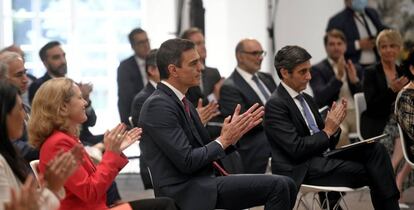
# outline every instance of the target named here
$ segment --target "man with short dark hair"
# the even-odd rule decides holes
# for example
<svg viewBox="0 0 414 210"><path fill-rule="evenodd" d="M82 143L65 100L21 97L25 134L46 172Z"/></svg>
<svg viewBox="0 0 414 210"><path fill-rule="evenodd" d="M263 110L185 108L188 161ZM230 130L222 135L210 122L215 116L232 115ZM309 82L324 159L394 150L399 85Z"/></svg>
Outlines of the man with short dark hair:
<svg viewBox="0 0 414 210"><path fill-rule="evenodd" d="M312 88L314 94L314 98L319 107L330 106L334 101L338 101L342 97L347 99L347 115L344 121L341 125L341 131L342 129L340 140L337 146L341 146L349 143L349 133L356 132L356 124L354 102L353 97L355 93L362 91L362 79L363 71L359 64L354 65L351 59L346 59L344 56L347 46L346 45L346 37L342 32L336 29L332 29L331 31L328 31L324 37L324 46L328 57L312 67L310 85Z"/></svg>
<svg viewBox="0 0 414 210"><path fill-rule="evenodd" d="M132 101L135 95L144 88L148 81L145 68L145 60L148 55L150 51L150 43L146 33L143 29L139 28L135 28L129 33L128 37L131 47L135 54L122 61L119 66L117 72L118 98L118 109L121 121L122 122L128 125L129 123L128 117L130 117L131 107Z"/></svg>
<svg viewBox="0 0 414 210"><path fill-rule="evenodd" d="M369 186L373 205L376 210L381 209L388 210L399 209L398 203L399 193L395 183L393 170L390 159L383 145L378 143L374 143L349 150L342 153L335 157L324 157L324 152L335 147L338 141L340 130L339 126L346 116L346 100L342 99L338 102L334 102L324 121L321 117L317 106L312 97L303 92L311 78L311 66L310 62L311 56L306 50L298 46L285 46L275 55L274 64L278 75L281 79L281 83L270 98L265 107L264 127L272 150L272 172L276 174L285 175L294 179L298 187L303 183L312 185L356 187Z"/></svg>
<svg viewBox="0 0 414 210"><path fill-rule="evenodd" d="M237 106L232 116L226 117L220 136L215 140L211 141L194 107L185 97L187 90L191 87L199 85L202 65L194 43L188 40L180 39L173 39L163 42L157 53L157 63L161 80L156 89L143 105L138 126L144 130L143 137L140 143L142 154L150 169L153 180L155 196L165 196L173 198L181 210L210 210L218 208L223 209L242 209L265 204L265 209L292 209L295 203L297 191L295 186L291 179L283 176L269 175L239 175L215 176L214 169L226 175L226 174L216 162L234 149L232 145L238 142L241 136L261 122L263 114L263 108L256 104L249 108L242 114L240 114L241 106Z"/></svg>

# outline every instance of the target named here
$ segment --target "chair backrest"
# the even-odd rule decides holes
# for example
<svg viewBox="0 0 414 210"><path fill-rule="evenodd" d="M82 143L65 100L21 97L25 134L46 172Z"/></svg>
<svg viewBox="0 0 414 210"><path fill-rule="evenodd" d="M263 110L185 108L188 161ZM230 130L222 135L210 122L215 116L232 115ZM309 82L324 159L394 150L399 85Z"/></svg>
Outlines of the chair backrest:
<svg viewBox="0 0 414 210"><path fill-rule="evenodd" d="M356 119L356 126L358 137L361 141L365 139L362 137L361 128L361 117L362 113L366 110L366 102L365 97L363 92L359 92L361 93L356 93L354 96L355 109Z"/></svg>
<svg viewBox="0 0 414 210"><path fill-rule="evenodd" d="M400 139L402 147L404 157L407 163L410 164L411 167L414 168L414 162L413 158L412 160L413 154L409 154L410 151L406 151L408 150L407 146L408 144L405 133L404 132L399 124L398 125L399 132L400 136Z"/></svg>
<svg viewBox="0 0 414 210"><path fill-rule="evenodd" d="M32 160L34 161L30 161L30 166L35 176L35 177L38 181L39 183L39 170L38 166L39 164L39 160Z"/></svg>
<svg viewBox="0 0 414 210"><path fill-rule="evenodd" d="M131 127L131 128L135 127L133 121L132 116L129 116L128 119L129 123Z"/></svg>

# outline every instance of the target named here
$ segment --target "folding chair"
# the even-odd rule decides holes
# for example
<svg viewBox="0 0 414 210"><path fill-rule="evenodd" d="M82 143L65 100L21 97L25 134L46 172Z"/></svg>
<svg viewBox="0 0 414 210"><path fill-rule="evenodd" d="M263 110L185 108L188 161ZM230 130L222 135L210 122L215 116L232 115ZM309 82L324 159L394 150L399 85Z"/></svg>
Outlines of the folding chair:
<svg viewBox="0 0 414 210"><path fill-rule="evenodd" d="M360 141L364 140L363 136L362 138L361 127L361 116L363 112L367 109L365 97L363 92L359 93L356 93L354 96L355 109L356 119L356 125L357 135Z"/></svg>
<svg viewBox="0 0 414 210"><path fill-rule="evenodd" d="M406 138L407 136L403 130L402 129L400 125L398 123L398 126L400 137L403 153L405 159L408 164L414 169L414 154L411 154L409 150L410 146L412 146L412 142L411 145L407 140Z"/></svg>

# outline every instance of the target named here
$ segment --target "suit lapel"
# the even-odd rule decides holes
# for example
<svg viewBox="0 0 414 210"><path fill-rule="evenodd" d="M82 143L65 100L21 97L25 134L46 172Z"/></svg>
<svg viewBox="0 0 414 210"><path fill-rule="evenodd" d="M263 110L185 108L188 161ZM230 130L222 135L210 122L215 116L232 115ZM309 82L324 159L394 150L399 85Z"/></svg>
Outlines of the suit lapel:
<svg viewBox="0 0 414 210"><path fill-rule="evenodd" d="M262 101L256 93L247 82L243 79L239 73L235 70L232 75L235 83L237 87L241 90L239 91L245 95L246 95L246 99L249 100L250 98L250 102L248 103L253 104L259 102L260 105L263 105Z"/></svg>
<svg viewBox="0 0 414 210"><path fill-rule="evenodd" d="M258 72L258 77L265 85L270 94L270 96L275 89L276 89L276 85L271 77L265 76L267 75L261 72Z"/></svg>

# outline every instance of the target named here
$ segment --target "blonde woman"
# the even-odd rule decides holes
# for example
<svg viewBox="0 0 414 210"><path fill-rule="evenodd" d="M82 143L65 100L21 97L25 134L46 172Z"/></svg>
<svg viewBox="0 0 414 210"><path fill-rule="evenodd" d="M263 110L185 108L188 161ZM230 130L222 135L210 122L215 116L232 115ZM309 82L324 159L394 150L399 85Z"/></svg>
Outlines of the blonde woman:
<svg viewBox="0 0 414 210"><path fill-rule="evenodd" d="M55 78L46 82L40 87L35 96L32 103L32 111L29 123L29 139L34 146L40 149L40 171L44 171L47 164L61 150L66 151L71 149L77 145L81 144L78 137L81 124L87 120L85 112L86 102L82 97L80 88L70 78ZM65 183L66 196L61 203L60 210L92 209L96 210L107 209L106 202L106 192L120 171L128 162L127 157L121 152L140 138L142 130L137 127L126 132L126 125L119 124L113 129L104 133L104 140L106 149L101 161L96 167L85 151L83 153L83 163Z"/></svg>

